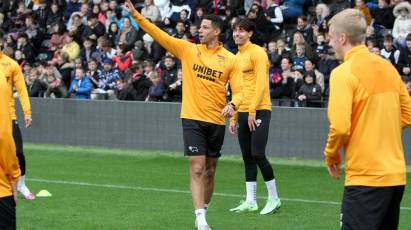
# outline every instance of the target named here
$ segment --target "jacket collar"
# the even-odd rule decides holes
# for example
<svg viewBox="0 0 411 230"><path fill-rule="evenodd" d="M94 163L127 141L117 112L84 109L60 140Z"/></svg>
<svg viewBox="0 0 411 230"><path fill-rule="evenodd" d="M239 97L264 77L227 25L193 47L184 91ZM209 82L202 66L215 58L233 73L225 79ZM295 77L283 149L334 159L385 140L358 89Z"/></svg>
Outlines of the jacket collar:
<svg viewBox="0 0 411 230"><path fill-rule="evenodd" d="M349 50L344 56L344 62L348 60L355 55L359 53L369 53L369 52L368 48L364 45L358 45L354 47Z"/></svg>
<svg viewBox="0 0 411 230"><path fill-rule="evenodd" d="M243 52L251 45L251 43L249 40L248 42L243 45L244 46L239 47L239 51L242 53Z"/></svg>

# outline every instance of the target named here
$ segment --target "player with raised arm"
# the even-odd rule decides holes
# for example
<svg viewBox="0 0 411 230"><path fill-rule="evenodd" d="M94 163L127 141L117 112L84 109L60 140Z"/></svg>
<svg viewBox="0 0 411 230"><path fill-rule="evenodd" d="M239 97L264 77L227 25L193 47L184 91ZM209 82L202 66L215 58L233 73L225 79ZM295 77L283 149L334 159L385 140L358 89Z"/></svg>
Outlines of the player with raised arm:
<svg viewBox="0 0 411 230"><path fill-rule="evenodd" d="M206 212L214 190L214 179L217 163L224 140L225 128L225 116L231 116L235 109L242 103L242 87L241 78L236 72L234 55L225 49L218 39L221 32L223 23L220 17L213 15L205 16L201 23L199 31L200 44L194 44L184 40L172 37L151 23L137 12L130 0L126 0L125 7L141 28L166 49L181 60L183 73L182 106L181 113L185 151L185 155L188 156L190 171L190 186L193 204L195 211L197 228L204 230L211 229L206 220ZM229 81L233 96L231 102L226 103L226 85Z"/></svg>

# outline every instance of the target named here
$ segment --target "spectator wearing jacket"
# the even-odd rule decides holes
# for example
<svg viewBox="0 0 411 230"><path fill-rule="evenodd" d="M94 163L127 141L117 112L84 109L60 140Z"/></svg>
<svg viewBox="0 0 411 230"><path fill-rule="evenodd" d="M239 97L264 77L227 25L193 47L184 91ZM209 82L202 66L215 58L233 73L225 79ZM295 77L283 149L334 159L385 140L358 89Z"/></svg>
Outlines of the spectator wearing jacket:
<svg viewBox="0 0 411 230"><path fill-rule="evenodd" d="M46 83L41 81L38 77L40 75L39 72L36 68L32 68L26 80L27 92L28 90L29 97L42 97L47 89L47 85Z"/></svg>
<svg viewBox="0 0 411 230"><path fill-rule="evenodd" d="M380 54L383 57L388 60L395 66L397 66L398 61L400 53L400 51L393 46L393 37L391 34L387 34L389 35L384 36L383 48L381 49Z"/></svg>
<svg viewBox="0 0 411 230"><path fill-rule="evenodd" d="M406 47L401 49L399 58L398 63L398 69L401 75L403 75L406 79L411 80L411 33L407 35L406 40Z"/></svg>
<svg viewBox="0 0 411 230"><path fill-rule="evenodd" d="M137 40L138 38L138 34L131 24L130 18L126 17L125 17L123 22L123 26L122 27L117 35L116 40L116 45L119 44L123 44L125 45L127 50L131 50L134 46L134 44Z"/></svg>
<svg viewBox="0 0 411 230"><path fill-rule="evenodd" d="M314 72L315 77L316 77L315 81L321 88L321 93L323 93L325 89L324 76L319 70L317 70L313 61L314 60L306 59L304 64L304 68L305 72Z"/></svg>
<svg viewBox="0 0 411 230"><path fill-rule="evenodd" d="M165 93L166 88L164 83L158 73L154 71L153 71L148 75L148 79L151 81L152 85L149 89L149 91L146 101L162 101Z"/></svg>
<svg viewBox="0 0 411 230"><path fill-rule="evenodd" d="M283 24L284 20L282 12L280 8L277 4L275 0L267 0L267 3L268 7L265 14L267 25L266 32L267 30L270 34L270 39L274 39L281 34L283 28Z"/></svg>
<svg viewBox="0 0 411 230"><path fill-rule="evenodd" d="M88 77L85 73L84 69L80 67L81 68L76 68L75 78L72 82L70 87L69 92L75 99L90 99L90 97L92 89L92 85L89 78Z"/></svg>
<svg viewBox="0 0 411 230"><path fill-rule="evenodd" d="M392 33L395 40L396 44L398 44L402 47L405 47L406 45L405 39L408 34L411 33L411 4L405 1L406 2L402 2L395 6L394 11L395 12L393 12L396 17L393 28Z"/></svg>
<svg viewBox="0 0 411 230"><path fill-rule="evenodd" d="M117 87L117 81L121 79L120 72L116 69L113 68L113 64L114 64L112 60L108 58L106 58L103 62L103 69L100 73L99 80L99 84L98 89L99 89L107 93L109 99L114 99L115 93L115 91Z"/></svg>
<svg viewBox="0 0 411 230"><path fill-rule="evenodd" d="M310 107L321 107L321 87L316 82L316 77L314 72L313 71L309 71L305 73L304 78L304 82L299 89L297 93L297 98L299 102L300 105Z"/></svg>

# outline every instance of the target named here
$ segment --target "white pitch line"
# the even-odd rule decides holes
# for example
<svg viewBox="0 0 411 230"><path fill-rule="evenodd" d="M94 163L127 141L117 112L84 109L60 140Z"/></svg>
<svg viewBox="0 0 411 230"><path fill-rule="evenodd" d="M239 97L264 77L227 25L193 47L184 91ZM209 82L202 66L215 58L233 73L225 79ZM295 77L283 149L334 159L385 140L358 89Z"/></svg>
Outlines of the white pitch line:
<svg viewBox="0 0 411 230"><path fill-rule="evenodd" d="M93 187L99 187L117 189L133 190L146 191L160 192L173 193L177 193L190 194L190 192L185 190L172 189L154 188L150 187L130 186L122 185L102 184L98 184L85 182L65 181L61 180L57 180L39 179L31 178L26 180L30 181L43 183L60 184L64 184L84 186ZM328 204L329 205L341 205L340 202L329 201L317 200L312 200L292 198L286 198L282 197L281 200L304 203ZM214 194L215 196L228 197L242 198L245 196L236 194L222 193L215 192ZM411 207L401 207L402 210L407 210L411 211ZM265 197L257 197L260 199L265 199Z"/></svg>

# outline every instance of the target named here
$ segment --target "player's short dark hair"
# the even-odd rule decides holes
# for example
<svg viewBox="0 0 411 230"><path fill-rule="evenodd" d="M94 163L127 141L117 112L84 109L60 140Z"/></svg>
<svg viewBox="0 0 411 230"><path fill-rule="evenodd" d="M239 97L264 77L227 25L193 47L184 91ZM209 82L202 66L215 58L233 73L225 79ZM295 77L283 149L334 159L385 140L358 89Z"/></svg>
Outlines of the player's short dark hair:
<svg viewBox="0 0 411 230"><path fill-rule="evenodd" d="M236 21L233 25L233 29L238 27L239 28L244 30L248 32L254 32L256 30L256 26L254 22L247 18L240 18L240 19Z"/></svg>
<svg viewBox="0 0 411 230"><path fill-rule="evenodd" d="M210 20L213 27L216 28L220 29L221 32L223 29L223 21L220 16L209 14L211 15L205 15L202 20Z"/></svg>
<svg viewBox="0 0 411 230"><path fill-rule="evenodd" d="M409 33L406 37L405 41L406 40L407 41L411 41L411 33Z"/></svg>

